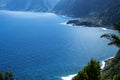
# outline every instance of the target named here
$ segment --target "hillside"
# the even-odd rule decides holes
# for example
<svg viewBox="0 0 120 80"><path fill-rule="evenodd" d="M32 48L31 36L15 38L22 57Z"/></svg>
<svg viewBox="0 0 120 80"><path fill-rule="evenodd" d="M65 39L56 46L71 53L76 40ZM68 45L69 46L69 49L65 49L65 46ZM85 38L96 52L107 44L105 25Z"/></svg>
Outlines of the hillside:
<svg viewBox="0 0 120 80"><path fill-rule="evenodd" d="M79 17L83 17L94 14L97 12L101 11L106 5L107 2L108 4L109 0L62 0L54 7L53 11L57 14L66 15L66 16Z"/></svg>
<svg viewBox="0 0 120 80"><path fill-rule="evenodd" d="M83 18L79 20L77 20L77 22L73 20L68 21L68 24L80 25L91 26L103 26L109 28L110 28L112 24L119 23L120 21L120 15L119 17L120 13L120 0L113 0L115 1L111 0L103 10L93 15L89 16L88 16L85 18Z"/></svg>
<svg viewBox="0 0 120 80"><path fill-rule="evenodd" d="M0 9L3 10L7 10L22 11L32 11L39 12L43 11L44 13L44 11L48 12L57 4L59 0L16 0L18 1L10 0L0 0Z"/></svg>
<svg viewBox="0 0 120 80"><path fill-rule="evenodd" d="M100 80L110 80L114 78L115 77L120 74L120 50L119 50L114 58L110 61L109 60L109 65L108 63L106 68L105 66L105 68L102 72L102 79Z"/></svg>

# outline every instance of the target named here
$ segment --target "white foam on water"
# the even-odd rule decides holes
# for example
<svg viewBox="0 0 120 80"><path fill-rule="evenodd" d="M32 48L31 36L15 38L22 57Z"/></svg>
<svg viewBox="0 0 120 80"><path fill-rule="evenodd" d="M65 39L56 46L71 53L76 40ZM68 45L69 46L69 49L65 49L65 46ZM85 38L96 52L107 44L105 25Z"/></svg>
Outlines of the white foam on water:
<svg viewBox="0 0 120 80"><path fill-rule="evenodd" d="M102 64L101 69L104 69L105 65L105 61L102 61Z"/></svg>
<svg viewBox="0 0 120 80"><path fill-rule="evenodd" d="M109 29L105 28L102 28L102 30L106 30L105 31Z"/></svg>
<svg viewBox="0 0 120 80"><path fill-rule="evenodd" d="M72 24L68 24L65 22L59 24L62 24L60 25L72 26L74 26Z"/></svg>
<svg viewBox="0 0 120 80"><path fill-rule="evenodd" d="M70 75L62 77L60 78L63 80L73 80L71 79L77 75L78 74L72 74L74 75Z"/></svg>
<svg viewBox="0 0 120 80"><path fill-rule="evenodd" d="M113 56L114 57L110 57L102 61L102 64L101 69L105 69L104 68L106 64L105 61L111 59L115 57Z"/></svg>
<svg viewBox="0 0 120 80"><path fill-rule="evenodd" d="M73 80L71 79L77 75L78 74L74 74L70 75L61 77L62 80ZM111 59L115 57L113 56L114 57L110 57L102 61L102 64L101 69L104 69L105 65L105 61Z"/></svg>

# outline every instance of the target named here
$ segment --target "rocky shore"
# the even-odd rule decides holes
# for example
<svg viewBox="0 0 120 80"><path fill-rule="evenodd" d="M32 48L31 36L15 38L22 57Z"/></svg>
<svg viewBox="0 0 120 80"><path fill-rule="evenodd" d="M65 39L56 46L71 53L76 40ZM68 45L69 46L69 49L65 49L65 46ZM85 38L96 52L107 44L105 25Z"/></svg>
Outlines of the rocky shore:
<svg viewBox="0 0 120 80"><path fill-rule="evenodd" d="M105 59L103 62L102 60L102 65L101 68L103 72L111 63L111 61L112 61L114 57L109 57L111 58Z"/></svg>
<svg viewBox="0 0 120 80"><path fill-rule="evenodd" d="M101 27L102 25L97 22L86 19L79 19L75 20L70 20L66 23L69 24L70 24L74 26L83 26L96 27Z"/></svg>

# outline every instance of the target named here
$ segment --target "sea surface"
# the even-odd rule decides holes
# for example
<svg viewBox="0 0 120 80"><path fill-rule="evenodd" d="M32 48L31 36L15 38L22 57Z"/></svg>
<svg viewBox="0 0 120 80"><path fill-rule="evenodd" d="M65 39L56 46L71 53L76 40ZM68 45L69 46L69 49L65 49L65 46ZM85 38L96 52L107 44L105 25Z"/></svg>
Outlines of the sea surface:
<svg viewBox="0 0 120 80"><path fill-rule="evenodd" d="M114 31L100 28L89 27L79 26L72 26L63 24L71 18L64 17L50 13L41 13L25 12L5 11L0 11L0 70L4 71L11 70L14 72L15 77L16 77L20 80L62 80L61 77L67 76L73 74L75 74L83 68L88 62L91 58L97 59L97 60L101 61L109 57L114 56L117 51L117 48L113 46L107 46L108 40L102 39L100 39L100 36L105 33L114 33Z"/></svg>

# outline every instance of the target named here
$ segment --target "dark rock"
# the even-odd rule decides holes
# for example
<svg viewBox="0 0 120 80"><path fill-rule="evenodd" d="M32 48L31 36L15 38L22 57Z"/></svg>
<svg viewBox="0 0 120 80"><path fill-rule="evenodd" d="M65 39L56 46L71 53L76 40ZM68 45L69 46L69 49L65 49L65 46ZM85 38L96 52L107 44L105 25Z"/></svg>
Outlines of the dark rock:
<svg viewBox="0 0 120 80"><path fill-rule="evenodd" d="M85 19L85 18L82 19L74 20L70 20L66 23L68 24L72 24L74 26L82 26L95 27L99 27L103 25L101 25L97 22L88 18Z"/></svg>

